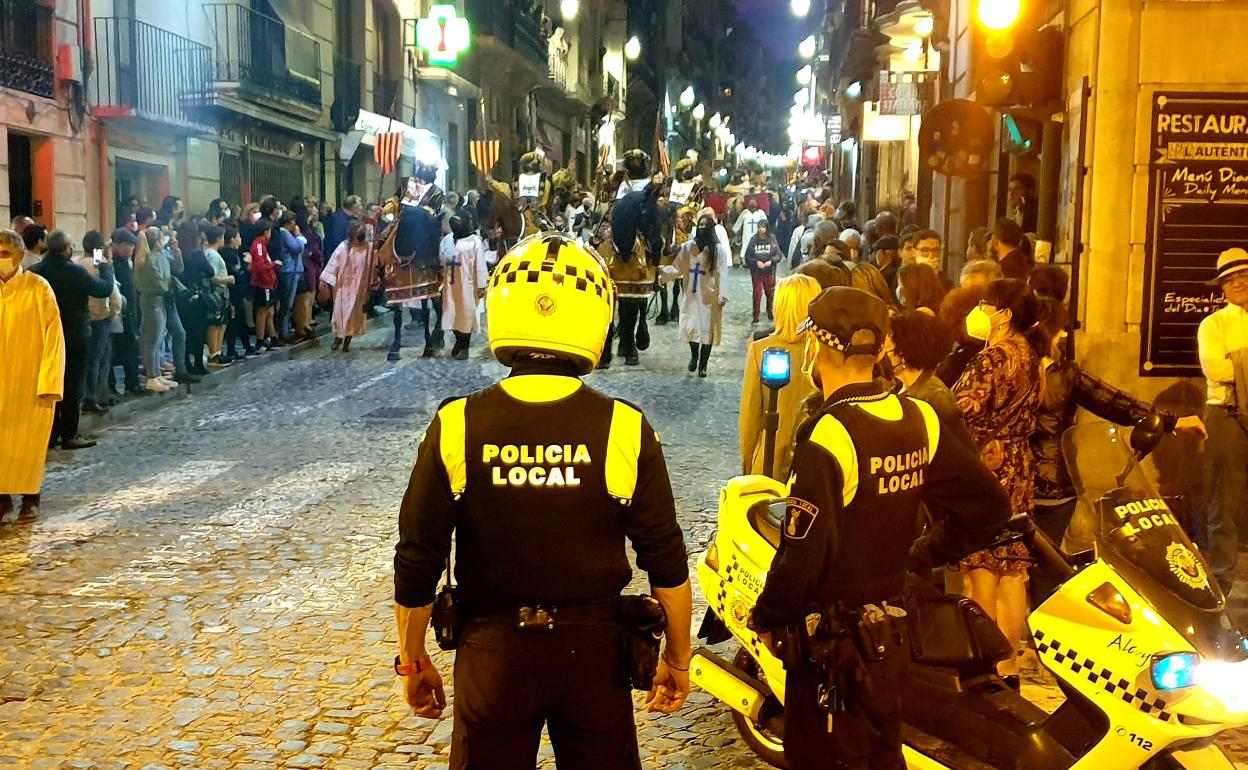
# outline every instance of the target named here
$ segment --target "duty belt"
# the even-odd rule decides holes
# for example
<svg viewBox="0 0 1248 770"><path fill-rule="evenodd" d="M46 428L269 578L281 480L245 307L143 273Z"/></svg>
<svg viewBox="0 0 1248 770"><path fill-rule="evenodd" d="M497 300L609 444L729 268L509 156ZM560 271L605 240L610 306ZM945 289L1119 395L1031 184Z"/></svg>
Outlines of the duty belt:
<svg viewBox="0 0 1248 770"><path fill-rule="evenodd" d="M491 625L506 625L533 631L551 630L555 627L565 625L588 626L612 625L618 623L619 599L615 597L608 599L562 604L543 604L537 603L508 607L473 616L471 621Z"/></svg>

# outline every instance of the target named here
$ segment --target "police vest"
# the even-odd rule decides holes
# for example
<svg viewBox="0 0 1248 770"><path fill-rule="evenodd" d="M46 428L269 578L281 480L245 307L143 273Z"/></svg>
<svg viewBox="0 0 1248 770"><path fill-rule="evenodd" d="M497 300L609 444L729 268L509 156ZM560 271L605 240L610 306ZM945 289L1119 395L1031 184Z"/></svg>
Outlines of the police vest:
<svg viewBox="0 0 1248 770"><path fill-rule="evenodd" d="M547 604L574 603L614 597L631 581L631 568L626 553L625 513L636 488L644 417L637 408L601 394L572 378L531 374L445 404L438 412L441 456L451 491L458 501L456 528L456 573L462 598L473 611L533 603ZM559 400L542 400L552 389L562 392L573 386L577 389Z"/></svg>
<svg viewBox="0 0 1248 770"><path fill-rule="evenodd" d="M842 475L843 513L836 522L838 546L836 556L826 567L815 596L821 605L839 601L851 606L891 599L901 594L909 551L919 532L922 489L926 470L940 438L939 420L929 404L906 397L885 394L836 404L819 418L807 440L823 448L836 459Z"/></svg>

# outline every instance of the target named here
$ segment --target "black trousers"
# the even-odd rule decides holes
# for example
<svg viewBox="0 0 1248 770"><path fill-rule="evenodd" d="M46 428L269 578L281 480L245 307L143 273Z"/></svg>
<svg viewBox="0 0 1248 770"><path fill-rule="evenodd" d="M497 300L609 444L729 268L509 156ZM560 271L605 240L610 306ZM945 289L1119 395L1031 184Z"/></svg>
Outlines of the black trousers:
<svg viewBox="0 0 1248 770"><path fill-rule="evenodd" d="M81 402L85 387L91 340L89 336L71 336L67 335L65 339L65 373L63 398L56 405L52 433L53 437L60 441L72 440L78 436L79 430Z"/></svg>
<svg viewBox="0 0 1248 770"><path fill-rule="evenodd" d="M906 770L901 748L901 694L910 660L909 642L903 633L894 635L894 642L881 661L866 663L870 681L870 691L857 693L847 710L834 714L832 731L828 733L828 714L818 704L819 673L813 664L799 667L786 675L785 734L784 756L790 770Z"/></svg>
<svg viewBox="0 0 1248 770"><path fill-rule="evenodd" d="M619 627L612 625L561 625L550 633L522 631L508 624L473 621L466 628L455 660L454 725L450 764L452 770L534 770L543 725L547 726L559 770L641 770L630 691L622 682Z"/></svg>
<svg viewBox="0 0 1248 770"><path fill-rule="evenodd" d="M237 352L237 345L241 343L244 352L249 352L254 349L251 342L246 320L246 310L244 302L244 298L241 294L236 297L231 297L231 303L232 313L227 325L223 348L227 352L234 356Z"/></svg>

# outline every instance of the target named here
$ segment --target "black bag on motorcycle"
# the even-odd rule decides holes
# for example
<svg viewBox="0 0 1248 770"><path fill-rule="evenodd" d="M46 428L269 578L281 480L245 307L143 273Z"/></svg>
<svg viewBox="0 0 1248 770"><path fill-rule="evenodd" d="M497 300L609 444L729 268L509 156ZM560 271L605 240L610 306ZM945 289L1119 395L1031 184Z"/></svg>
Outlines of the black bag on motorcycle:
<svg viewBox="0 0 1248 770"><path fill-rule="evenodd" d="M907 578L905 602L910 622L912 661L933 666L960 667L979 662L989 666L1012 655L1012 648L995 623L979 605L969 598L942 593L918 575L911 573Z"/></svg>

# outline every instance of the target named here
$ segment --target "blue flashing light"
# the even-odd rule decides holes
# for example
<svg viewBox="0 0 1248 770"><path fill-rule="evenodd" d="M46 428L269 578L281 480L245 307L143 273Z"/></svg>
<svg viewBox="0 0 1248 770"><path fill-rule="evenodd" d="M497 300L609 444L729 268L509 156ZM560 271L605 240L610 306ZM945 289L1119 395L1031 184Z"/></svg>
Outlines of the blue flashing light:
<svg viewBox="0 0 1248 770"><path fill-rule="evenodd" d="M782 348L767 348L763 353L761 369L761 378L764 386L774 389L781 389L791 381L791 362L789 352Z"/></svg>
<svg viewBox="0 0 1248 770"><path fill-rule="evenodd" d="M1151 677L1154 686L1160 690L1169 691L1190 687L1196 684L1196 676L1198 668L1199 658L1195 653L1176 653L1154 657L1151 667Z"/></svg>

